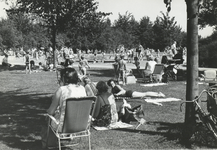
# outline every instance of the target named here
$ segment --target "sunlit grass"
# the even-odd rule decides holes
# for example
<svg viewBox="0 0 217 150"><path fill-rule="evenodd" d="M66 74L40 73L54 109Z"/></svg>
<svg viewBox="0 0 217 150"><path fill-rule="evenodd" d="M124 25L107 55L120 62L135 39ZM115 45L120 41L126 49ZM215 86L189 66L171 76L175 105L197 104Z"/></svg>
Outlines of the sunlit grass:
<svg viewBox="0 0 217 150"><path fill-rule="evenodd" d="M0 72L0 98L1 102L0 107L0 149L4 148L6 150L13 149L24 149L39 150L41 149L40 138L41 127L45 124L45 117L41 114L45 113L50 104L52 95L58 87L57 80L55 72L44 72L28 74L15 70L10 71ZM164 106L159 106L149 103L143 104L145 114L145 118L148 122L146 125L139 126L138 130L131 129L120 129L104 131L97 131L91 128L91 137L92 149L181 149L186 148L180 144L181 132L183 128L185 107L181 113L180 106L181 101L178 102L170 102L162 103ZM149 87L139 86L143 83L130 84L123 87L126 89L131 89L137 91L151 91L162 92L168 97L173 97L185 100L186 88L185 81L171 81L166 85L154 87ZM91 68L88 73L90 73L90 77L93 82L97 82L101 80L106 81L113 77L113 69ZM211 145L204 143L196 143L193 145L197 148L210 148ZM87 141L83 139L79 149L87 149ZM131 102L132 106L140 105L141 103ZM200 85L200 90L206 87L204 85ZM137 123L133 122L131 123L135 125Z"/></svg>

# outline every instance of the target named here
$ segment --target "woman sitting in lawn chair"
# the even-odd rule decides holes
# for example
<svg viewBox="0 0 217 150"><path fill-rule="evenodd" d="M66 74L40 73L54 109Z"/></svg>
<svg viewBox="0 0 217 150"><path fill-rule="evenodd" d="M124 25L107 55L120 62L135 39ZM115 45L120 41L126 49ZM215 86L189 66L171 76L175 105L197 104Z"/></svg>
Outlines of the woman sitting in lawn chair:
<svg viewBox="0 0 217 150"><path fill-rule="evenodd" d="M57 121L58 122L52 121L51 122L51 126L52 126L54 130L62 131L63 124L65 115L66 101L69 98L84 97L86 96L86 92L84 87L81 85L79 85L79 83L80 79L79 79L77 71L73 68L66 68L65 71L65 77L64 75L65 81L65 85L58 88L56 92L54 94L52 98L52 102L48 110L47 111L48 114L54 117ZM46 141L48 137L47 136L48 133L42 133L42 141L43 147L46 147ZM59 127L57 130L58 125ZM58 124L59 122L59 125Z"/></svg>
<svg viewBox="0 0 217 150"><path fill-rule="evenodd" d="M115 80L111 79L107 82L108 86L110 86L112 88L112 92L114 96L119 97L140 97L138 98L147 97L165 97L165 95L163 93L159 92L139 92L130 90L126 90L121 87L121 86L117 84Z"/></svg>

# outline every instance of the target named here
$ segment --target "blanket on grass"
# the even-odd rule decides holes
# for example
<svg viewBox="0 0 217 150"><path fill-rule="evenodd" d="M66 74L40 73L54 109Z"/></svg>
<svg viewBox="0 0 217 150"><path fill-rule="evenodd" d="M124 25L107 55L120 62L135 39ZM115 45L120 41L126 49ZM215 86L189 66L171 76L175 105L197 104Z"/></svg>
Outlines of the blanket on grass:
<svg viewBox="0 0 217 150"><path fill-rule="evenodd" d="M105 127L91 126L96 130L100 130L98 131L107 130L121 128L130 128L134 126L130 124L128 124L120 121L118 122L117 122L113 124L109 125L109 127Z"/></svg>
<svg viewBox="0 0 217 150"><path fill-rule="evenodd" d="M169 97L171 98L152 98L148 99L150 98L144 99L147 103L152 103L157 105L162 106L161 102L168 102L175 101L179 101L182 99L175 98Z"/></svg>

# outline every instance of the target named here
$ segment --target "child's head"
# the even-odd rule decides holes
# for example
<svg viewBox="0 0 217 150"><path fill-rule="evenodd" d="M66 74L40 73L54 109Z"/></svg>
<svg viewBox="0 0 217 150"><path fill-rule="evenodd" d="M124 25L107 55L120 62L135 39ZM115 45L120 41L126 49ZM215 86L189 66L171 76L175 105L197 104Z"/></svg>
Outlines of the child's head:
<svg viewBox="0 0 217 150"><path fill-rule="evenodd" d="M90 78L89 78L85 76L84 78L83 76L83 81L85 85L91 82Z"/></svg>

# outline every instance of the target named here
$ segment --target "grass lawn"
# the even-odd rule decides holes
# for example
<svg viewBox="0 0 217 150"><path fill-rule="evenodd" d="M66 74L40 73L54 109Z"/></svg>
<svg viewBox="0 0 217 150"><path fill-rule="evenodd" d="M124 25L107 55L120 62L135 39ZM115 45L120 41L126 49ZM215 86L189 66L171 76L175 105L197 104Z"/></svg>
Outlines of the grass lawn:
<svg viewBox="0 0 217 150"><path fill-rule="evenodd" d="M56 76L56 72L44 72L28 74L20 70L20 67L24 69L22 65L13 70L7 71L1 71L0 74L0 124L0 150L41 150L40 136L41 126L45 124L43 114L49 106L51 102L51 96L58 87ZM91 128L91 137L92 149L171 149L183 149L186 147L180 143L181 133L184 120L184 106L182 113L180 110L180 102L169 102L163 103L163 106L154 105L150 103L142 104L145 112L145 119L149 122L145 125L142 125L136 130L130 128L128 129L120 129L104 131L97 131ZM163 93L168 97L172 97L179 98L183 100L185 99L186 87L185 81L171 81L166 85L155 87L148 87L140 86L141 83L133 84L125 86L125 89L132 89L138 91L159 91ZM205 132L199 131L191 138L192 144L192 148L217 148L217 144L213 143L210 135ZM113 77L113 69L91 68L90 72L90 78L95 82L102 80L106 81ZM75 149L87 149L87 140L82 140L81 144ZM134 106L139 105L139 103L132 102L131 105ZM206 85L200 85L200 90L204 89ZM132 124L136 124L133 121Z"/></svg>

